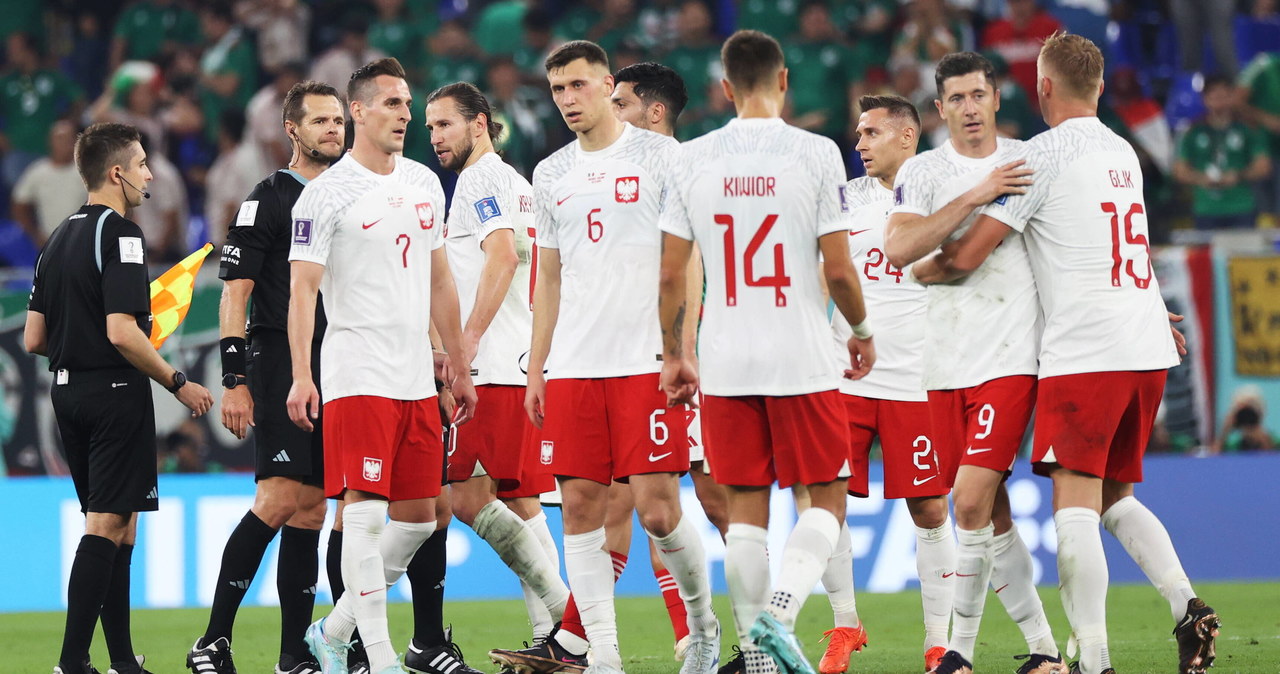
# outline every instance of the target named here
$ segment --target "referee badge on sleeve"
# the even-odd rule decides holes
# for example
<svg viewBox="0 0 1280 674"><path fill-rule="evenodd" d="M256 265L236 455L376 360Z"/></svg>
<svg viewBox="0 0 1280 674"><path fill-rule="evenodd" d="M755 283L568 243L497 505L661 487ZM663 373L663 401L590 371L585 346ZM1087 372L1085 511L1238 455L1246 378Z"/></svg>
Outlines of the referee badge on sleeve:
<svg viewBox="0 0 1280 674"><path fill-rule="evenodd" d="M293 240L293 244L310 245L312 238L312 227L313 221L310 219L295 219L293 227L294 235Z"/></svg>
<svg viewBox="0 0 1280 674"><path fill-rule="evenodd" d="M141 237L119 237L120 263L144 264L144 254Z"/></svg>

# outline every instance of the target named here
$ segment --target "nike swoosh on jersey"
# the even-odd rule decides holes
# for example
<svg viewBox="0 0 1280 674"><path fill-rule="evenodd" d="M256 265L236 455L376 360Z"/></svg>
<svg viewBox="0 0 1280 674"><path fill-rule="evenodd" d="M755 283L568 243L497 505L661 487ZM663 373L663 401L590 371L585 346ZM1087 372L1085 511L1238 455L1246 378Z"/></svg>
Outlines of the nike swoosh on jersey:
<svg viewBox="0 0 1280 674"><path fill-rule="evenodd" d="M955 572L948 572L942 574L942 578L945 579L951 577L955 575Z"/></svg>
<svg viewBox="0 0 1280 674"><path fill-rule="evenodd" d="M863 230L850 231L850 236L855 236L862 233L870 231L870 229L861 229Z"/></svg>
<svg viewBox="0 0 1280 674"><path fill-rule="evenodd" d="M380 222L382 218L366 224L362 224L362 229L368 229L376 225Z"/></svg>
<svg viewBox="0 0 1280 674"><path fill-rule="evenodd" d="M1010 585L1007 583L998 588L993 591L998 594L999 593L1004 589L1008 587Z"/></svg>
<svg viewBox="0 0 1280 674"><path fill-rule="evenodd" d="M936 474L935 476L931 476L926 478L922 480L918 478L913 478L913 486L919 486L931 480L937 478Z"/></svg>
<svg viewBox="0 0 1280 674"><path fill-rule="evenodd" d="M557 206L561 205L575 194L577 193L572 193L562 198L557 200L556 204Z"/></svg>
<svg viewBox="0 0 1280 674"><path fill-rule="evenodd" d="M970 456L991 451L992 451L992 448L976 449L969 447L966 450L966 455Z"/></svg>
<svg viewBox="0 0 1280 674"><path fill-rule="evenodd" d="M669 452L656 456L652 453L649 454L648 459L649 462L656 462L665 458L672 455L674 452Z"/></svg>
<svg viewBox="0 0 1280 674"><path fill-rule="evenodd" d="M368 591L362 591L360 592L360 596L367 596L373 594L377 592L382 591L381 589L374 589L376 590Z"/></svg>

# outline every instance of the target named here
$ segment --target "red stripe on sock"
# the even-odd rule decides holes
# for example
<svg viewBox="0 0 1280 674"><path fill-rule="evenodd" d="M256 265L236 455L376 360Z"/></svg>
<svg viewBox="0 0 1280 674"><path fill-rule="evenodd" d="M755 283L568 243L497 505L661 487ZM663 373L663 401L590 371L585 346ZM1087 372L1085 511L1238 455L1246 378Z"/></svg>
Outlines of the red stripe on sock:
<svg viewBox="0 0 1280 674"><path fill-rule="evenodd" d="M687 611L678 591L678 585L668 570L662 569L654 572L660 588L672 627L676 641L680 640L689 634Z"/></svg>
<svg viewBox="0 0 1280 674"><path fill-rule="evenodd" d="M581 617L572 593L566 605L565 611L561 622L560 629L584 639L588 638L581 621ZM614 569L615 583L626 567L628 556L617 552L610 552Z"/></svg>
<svg viewBox="0 0 1280 674"><path fill-rule="evenodd" d="M622 574L626 567L628 559L627 555L619 552L611 551L609 552L613 562L615 583Z"/></svg>

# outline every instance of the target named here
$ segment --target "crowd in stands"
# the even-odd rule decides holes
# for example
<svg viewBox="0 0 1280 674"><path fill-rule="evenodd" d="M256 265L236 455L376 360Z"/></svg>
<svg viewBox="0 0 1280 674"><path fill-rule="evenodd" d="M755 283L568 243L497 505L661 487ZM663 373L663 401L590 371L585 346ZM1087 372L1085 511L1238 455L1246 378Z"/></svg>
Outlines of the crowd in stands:
<svg viewBox="0 0 1280 674"><path fill-rule="evenodd" d="M85 194L70 160L76 130L97 121L123 121L142 129L154 177L150 200L132 216L145 231L153 261L171 261L207 240L219 243L240 201L263 175L287 163L290 150L279 119L283 94L302 77L323 80L343 90L352 69L387 54L405 63L418 102L437 86L460 80L475 82L486 92L508 131L500 149L527 176L539 160L569 139L546 89L542 58L559 41L585 37L607 48L615 68L650 59L670 65L685 77L690 101L679 122L679 137L688 139L722 125L734 112L719 90L719 44L735 28L758 28L782 40L790 73L789 120L835 139L844 150L851 175L861 174L851 139L858 95L894 91L918 103L926 120L925 148L944 142L946 130L933 111L933 64L947 52L969 49L985 52L998 67L1003 133L1025 139L1045 128L1037 112L1035 62L1041 40L1060 28L1090 37L1108 59L1103 118L1137 146L1143 163L1154 244L1168 241L1171 228L1221 229L1274 226L1280 204L1280 53L1280 15L1276 0L793 0L73 0L55 3L0 0L0 35L4 40L0 97L0 224L0 264L28 266L47 236ZM420 114L408 136L406 154L420 161L435 164Z"/></svg>

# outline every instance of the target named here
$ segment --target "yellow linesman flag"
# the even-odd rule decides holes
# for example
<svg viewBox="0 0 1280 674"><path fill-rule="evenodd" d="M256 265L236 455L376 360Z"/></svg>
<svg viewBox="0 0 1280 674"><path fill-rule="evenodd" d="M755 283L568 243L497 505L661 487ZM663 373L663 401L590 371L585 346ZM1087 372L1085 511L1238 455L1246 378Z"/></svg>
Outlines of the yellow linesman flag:
<svg viewBox="0 0 1280 674"><path fill-rule="evenodd" d="M159 349L165 341L177 328L187 315L192 299L195 279L206 257L213 248L213 243L206 243L203 247L193 253L152 282L150 286L151 308L153 319L150 341L154 348Z"/></svg>

